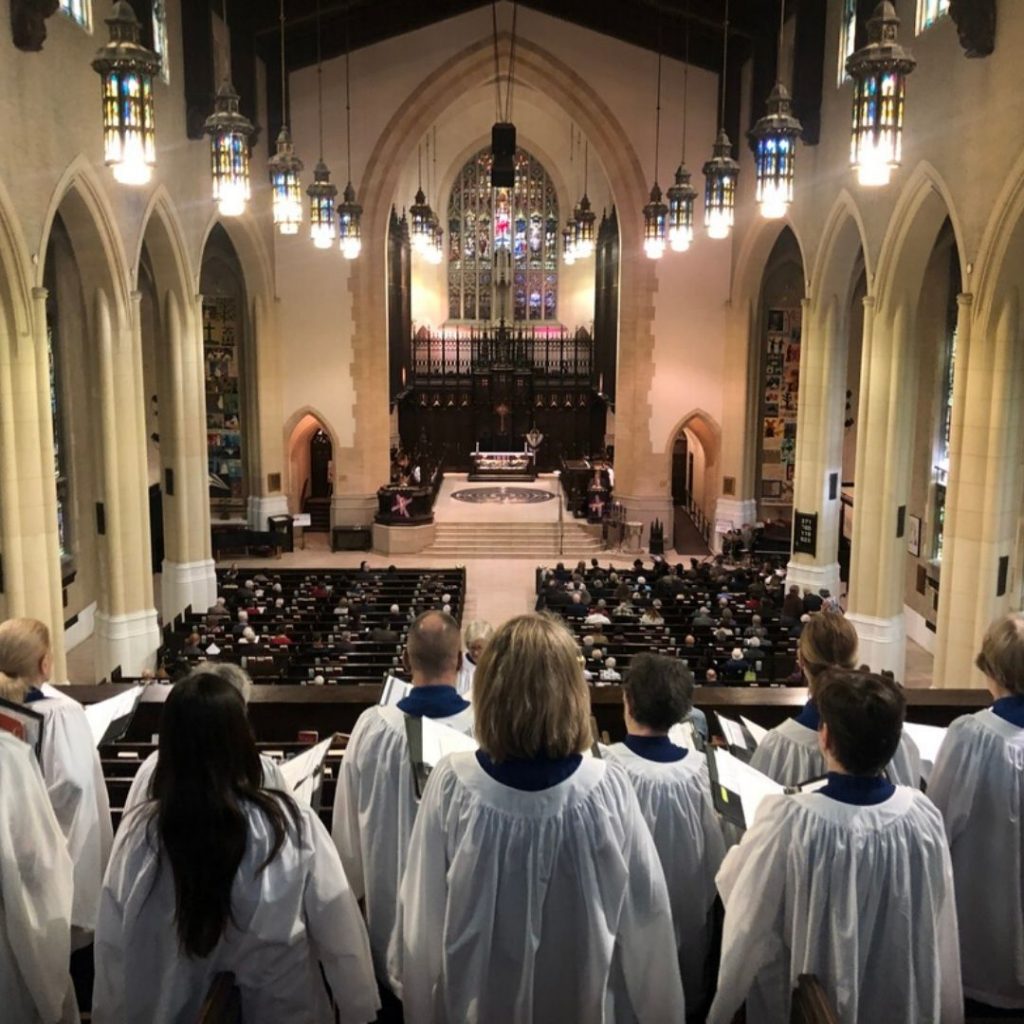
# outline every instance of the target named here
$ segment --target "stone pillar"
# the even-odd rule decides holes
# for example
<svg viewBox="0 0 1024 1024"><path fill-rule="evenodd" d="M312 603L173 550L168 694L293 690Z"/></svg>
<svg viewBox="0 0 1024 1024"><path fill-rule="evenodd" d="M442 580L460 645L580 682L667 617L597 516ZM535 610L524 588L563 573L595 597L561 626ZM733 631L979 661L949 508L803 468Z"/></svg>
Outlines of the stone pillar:
<svg viewBox="0 0 1024 1024"><path fill-rule="evenodd" d="M102 288L93 295L93 336L98 367L100 467L103 529L99 539L100 586L95 623L97 679L106 676L118 665L127 676L154 666L160 633L153 597L148 502L138 292L133 295L133 322L130 326L119 323Z"/></svg>
<svg viewBox="0 0 1024 1024"><path fill-rule="evenodd" d="M165 298L161 344L160 387L161 410L160 427L163 472L164 556L161 574L161 610L165 623L189 606L198 612L212 606L216 596L216 581L210 545L208 479L205 427L205 391L201 389L203 374L201 318L193 319L171 290ZM168 470L173 478L173 491L168 488Z"/></svg>
<svg viewBox="0 0 1024 1024"><path fill-rule="evenodd" d="M993 314L987 330L972 329L972 295L958 296L957 344L949 470L939 595L938 638L935 666L935 685L946 687L983 686L983 676L972 664L989 622L1018 605L1012 596L1013 578L1019 567L1012 565L1020 516L1020 455L1024 441L1024 415L1020 398L1024 373L1024 358L1019 341L1020 321L1019 297L1015 291ZM997 594L1000 558L1007 558L1007 586L1004 595Z"/></svg>
<svg viewBox="0 0 1024 1024"><path fill-rule="evenodd" d="M859 660L877 671L887 669L902 681L905 667L905 635L903 601L906 549L905 526L913 412L916 400L916 384L910 364L912 320L905 301L884 317L875 310L872 296L865 299L864 333L854 494L854 519L848 613L860 636ZM897 530L902 507L905 530Z"/></svg>
<svg viewBox="0 0 1024 1024"><path fill-rule="evenodd" d="M836 296L831 295L814 307L806 298L803 302L803 335L801 345L800 379L794 487L794 512L817 514L817 545L815 553L793 553L787 568L787 586L796 585L816 593L824 587L838 597L840 590L840 570L838 562L838 544L847 345L845 325Z"/></svg>

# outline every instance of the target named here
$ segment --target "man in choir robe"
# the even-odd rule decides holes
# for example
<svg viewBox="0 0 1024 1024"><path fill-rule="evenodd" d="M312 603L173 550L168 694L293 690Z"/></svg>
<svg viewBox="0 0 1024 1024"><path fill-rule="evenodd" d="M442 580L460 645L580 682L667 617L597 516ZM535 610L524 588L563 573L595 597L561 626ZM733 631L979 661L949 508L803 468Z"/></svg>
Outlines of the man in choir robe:
<svg viewBox="0 0 1024 1024"><path fill-rule="evenodd" d="M340 771L333 812L332 833L355 896L364 900L370 942L378 977L383 983L387 977L387 950L395 920L398 897L410 836L418 807L406 735L406 716L427 717L471 735L473 727L472 707L455 689L461 662L459 626L452 617L434 609L420 615L409 628L405 657L412 679L412 692L395 707L372 706L361 714L351 734Z"/></svg>
<svg viewBox="0 0 1024 1024"><path fill-rule="evenodd" d="M31 747L12 735L0 730L0 1018L19 1024L51 1024L79 1020L68 971L73 891L72 862Z"/></svg>
<svg viewBox="0 0 1024 1024"><path fill-rule="evenodd" d="M669 739L669 730L691 712L694 678L677 658L644 653L634 656L626 673L623 691L624 716L627 733L625 740L603 750L606 757L624 768L637 794L643 816L649 826L666 878L686 1003L691 1016L705 1008L705 969L711 932L709 916L716 896L715 876L725 853L723 834L712 804L705 755L676 745Z"/></svg>
<svg viewBox="0 0 1024 1024"><path fill-rule="evenodd" d="M728 853L716 880L726 909L718 987L708 1024L729 1024L745 1000L748 1021L789 1021L791 995L800 974L814 974L820 981L844 1024L863 1022L959 1024L964 1018L952 868L941 817L936 807L918 789L894 786L883 774L898 745L906 702L895 681L867 673L838 669L825 673L817 698L822 721L819 741L828 769L828 783L816 792L766 797L742 842Z"/></svg>
<svg viewBox="0 0 1024 1024"><path fill-rule="evenodd" d="M985 1016L985 1007L1024 1011L1024 881L1021 870L1024 859L1024 652L1024 616L1015 613L994 622L987 631L976 664L983 673L994 702L989 708L954 720L942 744L929 781L928 794L942 812L951 850L959 924L964 995L980 1004L978 1016Z"/></svg>

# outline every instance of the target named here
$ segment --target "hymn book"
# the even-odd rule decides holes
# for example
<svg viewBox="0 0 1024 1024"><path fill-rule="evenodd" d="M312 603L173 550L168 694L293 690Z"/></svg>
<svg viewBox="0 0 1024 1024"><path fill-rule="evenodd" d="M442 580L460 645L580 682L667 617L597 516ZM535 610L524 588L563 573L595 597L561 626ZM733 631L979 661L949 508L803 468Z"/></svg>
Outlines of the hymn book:
<svg viewBox="0 0 1024 1024"><path fill-rule="evenodd" d="M751 733L745 719L742 723L716 712L716 717L729 749L734 756L744 761L749 761L760 740ZM762 734L766 731L760 730Z"/></svg>
<svg viewBox="0 0 1024 1024"><path fill-rule="evenodd" d="M473 738L459 731L427 717L417 717L406 715L405 720L407 741L412 767L417 799L421 797L431 771L444 756L457 752L476 751L480 747Z"/></svg>
<svg viewBox="0 0 1024 1024"><path fill-rule="evenodd" d="M116 742L124 736L128 729L136 710L144 688L141 684L110 698L84 707L85 714L91 730L95 746L99 747L103 744Z"/></svg>
<svg viewBox="0 0 1024 1024"><path fill-rule="evenodd" d="M902 730L915 742L921 757L923 781L928 782L936 759L947 732L946 728L927 725L917 723L905 722Z"/></svg>
<svg viewBox="0 0 1024 1024"><path fill-rule="evenodd" d="M319 810L320 796L325 761L337 734L331 736L281 764L279 767L292 796L297 800Z"/></svg>
<svg viewBox="0 0 1024 1024"><path fill-rule="evenodd" d="M412 689L412 684L403 681L388 673L385 679L379 701L379 706L397 706L399 702L409 695Z"/></svg>

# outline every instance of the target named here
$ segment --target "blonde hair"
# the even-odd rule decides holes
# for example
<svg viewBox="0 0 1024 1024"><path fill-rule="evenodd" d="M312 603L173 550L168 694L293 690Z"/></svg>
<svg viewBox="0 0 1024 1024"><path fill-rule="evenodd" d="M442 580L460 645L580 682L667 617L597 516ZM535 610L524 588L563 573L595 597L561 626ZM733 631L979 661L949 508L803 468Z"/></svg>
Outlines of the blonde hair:
<svg viewBox="0 0 1024 1024"><path fill-rule="evenodd" d="M856 663L858 640L856 630L840 611L821 611L810 616L801 632L799 642L799 659L813 697L818 676L830 668L854 669Z"/></svg>
<svg viewBox="0 0 1024 1024"><path fill-rule="evenodd" d="M497 763L510 758L564 758L586 750L591 742L589 695L575 641L563 623L548 614L527 614L511 619L496 631L481 657L474 678L474 704L476 736L482 749Z"/></svg>
<svg viewBox="0 0 1024 1024"><path fill-rule="evenodd" d="M1024 694L1024 615L1012 613L994 621L986 631L980 651L975 661L976 667L1002 688L1014 694Z"/></svg>
<svg viewBox="0 0 1024 1024"><path fill-rule="evenodd" d="M473 620L464 628L464 642L467 647L478 641L488 641L494 636L494 627L488 622L484 620Z"/></svg>
<svg viewBox="0 0 1024 1024"><path fill-rule="evenodd" d="M0 623L0 697L15 702L21 702L29 688L38 680L41 660L50 652L50 635L48 627L40 621L32 618L13 618Z"/></svg>

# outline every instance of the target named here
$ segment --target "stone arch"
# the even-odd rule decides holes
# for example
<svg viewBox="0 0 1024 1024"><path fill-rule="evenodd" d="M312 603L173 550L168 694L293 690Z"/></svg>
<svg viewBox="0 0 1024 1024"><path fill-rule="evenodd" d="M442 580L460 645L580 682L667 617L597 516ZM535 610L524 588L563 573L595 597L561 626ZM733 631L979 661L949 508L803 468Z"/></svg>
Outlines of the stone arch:
<svg viewBox="0 0 1024 1024"><path fill-rule="evenodd" d="M338 435L326 416L310 405L305 405L290 415L284 425L283 436L287 476L285 490L289 498L289 506L293 512L300 512L304 483L309 471L308 458L308 443L317 430L322 430L330 439L333 453L337 453L339 449ZM330 482L333 486L337 477L336 469Z"/></svg>
<svg viewBox="0 0 1024 1024"><path fill-rule="evenodd" d="M352 296L352 357L355 431L352 446L342 452L353 496L370 511L378 484L386 478L389 430L387 406L379 401L387 386L387 354L379 342L386 319L385 272L387 220L403 169L420 136L420 126L436 119L470 84L488 81L493 73L494 41L488 34L448 59L414 88L381 133L365 167L360 193L364 211L364 248L362 258L350 269L349 286ZM593 88L557 57L528 39L517 40L517 80L538 86L581 126L605 172L618 208L639 211L647 197L641 165L615 115ZM622 260L620 283L620 351L620 374L630 374L636 394L648 395L653 367L653 338L649 314L656 280L654 268L646 260ZM623 477L643 471L636 462L652 458L649 435L632 441ZM625 218L620 225L623 251L638 251L641 240L639 218ZM625 494L630 490L631 480L623 479Z"/></svg>
<svg viewBox="0 0 1024 1024"><path fill-rule="evenodd" d="M844 187L833 205L827 218L812 272L809 276L808 296L813 307L827 301L826 296L835 296L843 305L855 284L858 267L858 250L863 261L870 295L872 290L873 277L863 218L855 201Z"/></svg>
<svg viewBox="0 0 1024 1024"><path fill-rule="evenodd" d="M704 449L709 469L717 464L720 456L722 432L721 427L715 419L703 409L696 408L690 411L678 420L670 432L665 447L667 467L666 478L671 479L672 448L675 440L683 429L689 429L697 438Z"/></svg>
<svg viewBox="0 0 1024 1024"><path fill-rule="evenodd" d="M1011 255L1024 231L1024 150L1022 150L993 206L993 210L985 227L978 253L973 284L975 315L979 322L998 317L997 306L1006 287L1007 273L1014 274L1020 266Z"/></svg>
<svg viewBox="0 0 1024 1024"><path fill-rule="evenodd" d="M214 210L202 234L198 252L198 258L195 264L195 289L198 293L204 255L214 228L218 226L226 233L234 249L243 272L248 300L251 305L257 295L273 295L275 291L273 284L274 280L270 257L262 240L256 230L250 214L239 218L223 218Z"/></svg>
<svg viewBox="0 0 1024 1024"><path fill-rule="evenodd" d="M807 250L793 221L788 217L781 221L768 221L758 218L754 221L752 228L744 237L740 252L735 263L731 289L735 304L740 305L746 302L757 302L762 289L764 269L780 237L788 230L794 238L800 253L806 283L808 279L807 268Z"/></svg>
<svg viewBox="0 0 1024 1024"><path fill-rule="evenodd" d="M29 336L32 329L32 282L29 267L31 263L23 234L4 183L0 179L0 306L13 339Z"/></svg>
<svg viewBox="0 0 1024 1024"><path fill-rule="evenodd" d="M173 287L177 293L179 301L188 304L197 291L198 275L191 263L179 220L165 185L160 184L151 195L142 219L142 226L133 263L137 280L143 246L148 251L159 290L163 292Z"/></svg>

